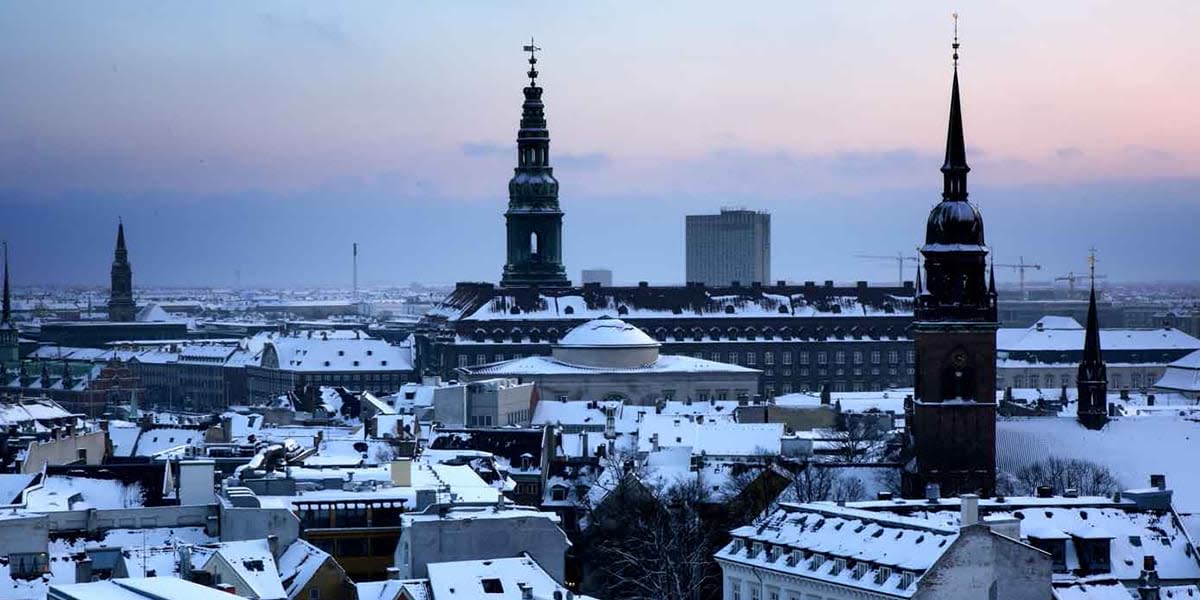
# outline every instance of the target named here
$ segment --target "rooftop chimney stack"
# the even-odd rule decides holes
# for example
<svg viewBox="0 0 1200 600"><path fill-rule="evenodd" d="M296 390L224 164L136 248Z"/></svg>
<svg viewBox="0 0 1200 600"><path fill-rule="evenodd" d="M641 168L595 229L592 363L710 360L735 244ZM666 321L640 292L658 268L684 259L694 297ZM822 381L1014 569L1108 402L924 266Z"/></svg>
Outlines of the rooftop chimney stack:
<svg viewBox="0 0 1200 600"><path fill-rule="evenodd" d="M965 494L960 497L961 511L961 526L966 527L978 524L979 520L979 496L972 494Z"/></svg>

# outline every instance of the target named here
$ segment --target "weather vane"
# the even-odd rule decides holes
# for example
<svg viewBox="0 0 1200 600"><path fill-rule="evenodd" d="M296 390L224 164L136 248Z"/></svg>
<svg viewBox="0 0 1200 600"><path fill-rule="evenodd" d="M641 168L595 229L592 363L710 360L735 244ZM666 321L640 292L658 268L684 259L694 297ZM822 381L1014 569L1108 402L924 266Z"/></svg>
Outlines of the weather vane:
<svg viewBox="0 0 1200 600"><path fill-rule="evenodd" d="M954 66L957 67L959 57L958 52L959 47L958 36L958 20L959 16L957 12L952 13L954 36L952 46L954 51L953 54Z"/></svg>
<svg viewBox="0 0 1200 600"><path fill-rule="evenodd" d="M542 49L534 44L534 38L531 37L530 43L522 48L524 52L529 52L530 56L528 60L530 67L528 74L531 86L537 85L536 84L535 80L538 74L535 66L537 62L536 56L536 52Z"/></svg>

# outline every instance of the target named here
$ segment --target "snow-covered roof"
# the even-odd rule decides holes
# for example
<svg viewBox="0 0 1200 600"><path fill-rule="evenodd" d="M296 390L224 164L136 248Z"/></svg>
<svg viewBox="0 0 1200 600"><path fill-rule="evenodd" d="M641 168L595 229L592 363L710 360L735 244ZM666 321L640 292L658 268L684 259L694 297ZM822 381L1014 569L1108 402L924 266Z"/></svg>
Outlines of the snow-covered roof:
<svg viewBox="0 0 1200 600"><path fill-rule="evenodd" d="M843 412L858 413L872 411L888 412L902 416L904 411L903 405L905 397L913 394L913 388L899 388L890 390L855 392L830 392L830 404L839 403ZM796 407L813 408L821 406L821 397L819 393L800 392L778 396L774 400L776 405L786 407Z"/></svg>
<svg viewBox="0 0 1200 600"><path fill-rule="evenodd" d="M500 558L484 560L432 563L428 564L429 584L434 598L452 598L456 600L522 600L522 587L530 587L534 598L553 598L556 592L564 597L569 591L542 569L531 557L523 556L512 558ZM578 600L589 600L587 596L577 595Z"/></svg>
<svg viewBox="0 0 1200 600"><path fill-rule="evenodd" d="M302 539L297 539L281 554L277 561L279 578L285 588L288 598L294 598L308 583L330 556L330 555Z"/></svg>
<svg viewBox="0 0 1200 600"><path fill-rule="evenodd" d="M98 479L61 475L48 475L42 480L40 485L27 489L24 496L25 506L29 511L46 512L91 509L114 509L143 507L145 499L145 491L139 482L125 482L113 479Z"/></svg>
<svg viewBox="0 0 1200 600"><path fill-rule="evenodd" d="M1154 556L1160 577L1171 580L1200 580L1200 562L1183 526L1171 511L1141 510L1131 500L1117 501L1105 497L1053 498L1007 497L1002 502L992 499L980 499L979 514L986 519L1015 518L1019 521L1021 539L1037 538L1048 540L1073 539L1106 539L1110 541L1110 576L1128 582L1138 580L1145 556ZM850 507L878 512L903 514L909 519L924 520L938 526L953 529L960 525L961 512L958 499L944 499L934 506L922 500L899 500L850 503ZM1083 568L1073 546L1068 544L1065 558L1067 574ZM1059 575L1058 579L1075 578L1071 575Z"/></svg>
<svg viewBox="0 0 1200 600"><path fill-rule="evenodd" d="M359 582L355 584L358 600L397 600L403 591L414 600L431 600L429 593L427 579L412 579L406 580L390 579L381 581Z"/></svg>
<svg viewBox="0 0 1200 600"><path fill-rule="evenodd" d="M1024 467L1050 456L1066 459L1082 459L1097 463L1110 469L1123 486L1134 487L1144 485L1152 474L1164 474L1174 492L1173 503L1178 510L1185 512L1200 511L1200 478L1196 478L1195 455L1200 432L1200 422L1179 417L1123 418L1112 420L1101 430L1095 431L1082 427L1072 415L1068 417L1056 417L1021 419L1000 419L997 423L997 466L1000 471L1014 473Z"/></svg>
<svg viewBox="0 0 1200 600"><path fill-rule="evenodd" d="M508 376L515 377L533 375L560 375L612 373L645 374L652 373L761 373L756 369L685 356L675 355L660 355L656 361L648 365L629 368L613 367L595 367L564 363L547 356L532 356L461 369L471 375Z"/></svg>
<svg viewBox="0 0 1200 600"><path fill-rule="evenodd" d="M262 600L285 599L289 597L283 588L279 571L267 540L254 540L222 542L213 546L214 554L208 561L220 559L226 563L247 586L246 592L252 593L254 597Z"/></svg>
<svg viewBox="0 0 1200 600"><path fill-rule="evenodd" d="M781 442L784 432L784 423L738 423L660 414L646 414L642 419L638 432L638 450L643 453L650 452L656 444L661 448L682 446L691 448L692 454L714 456L738 456L779 455L781 451Z"/></svg>
<svg viewBox="0 0 1200 600"><path fill-rule="evenodd" d="M1169 364L1162 377L1154 384L1154 388L1196 393L1200 391L1200 349L1178 360Z"/></svg>
<svg viewBox="0 0 1200 600"><path fill-rule="evenodd" d="M602 347L658 347L660 344L640 329L619 319L606 315L587 322L574 328L567 333L556 344L561 347L581 347L585 348Z"/></svg>
<svg viewBox="0 0 1200 600"><path fill-rule="evenodd" d="M131 578L52 586L56 592L66 597L81 600L160 600L167 598L174 600L238 600L239 597L210 587L173 577L148 577L146 578Z"/></svg>
<svg viewBox="0 0 1200 600"><path fill-rule="evenodd" d="M720 559L853 588L910 598L918 589L914 581L905 581L904 571L918 578L942 556L958 536L958 529L935 524L925 520L818 503L801 505L784 504L760 524L741 527L730 532L733 540L715 555ZM867 570L857 573L838 560L855 560ZM794 560L791 550L811 553L809 559ZM768 546L781 548L780 554L773 555ZM891 573L880 572L880 567L890 567Z"/></svg>
<svg viewBox="0 0 1200 600"><path fill-rule="evenodd" d="M401 527L409 527L418 522L433 522L455 520L464 521L481 520L530 518L542 518L556 524L560 522L560 518L554 512L545 512L528 506L493 504L459 504L446 506L444 511L431 507L423 512L406 512L401 515Z"/></svg>
<svg viewBox="0 0 1200 600"><path fill-rule="evenodd" d="M0 404L0 426L6 426L17 425L34 421L47 421L70 418L77 415L66 410L54 401L46 399L25 400L17 403L6 403Z"/></svg>
<svg viewBox="0 0 1200 600"><path fill-rule="evenodd" d="M393 345L384 340L363 336L359 338L329 337L325 339L318 337L278 337L270 342L278 361L278 368L287 371L316 372L327 371L404 371L413 369L412 347Z"/></svg>
<svg viewBox="0 0 1200 600"><path fill-rule="evenodd" d="M1045 317L1038 323L1049 320L1053 327L1035 324L1027 328L1001 328L997 330L997 352L1029 352L1046 351L1077 352L1082 351L1086 330L1071 318ZM1171 328L1147 329L1131 329L1100 329L1101 348L1106 351L1200 350L1200 340L1180 330Z"/></svg>

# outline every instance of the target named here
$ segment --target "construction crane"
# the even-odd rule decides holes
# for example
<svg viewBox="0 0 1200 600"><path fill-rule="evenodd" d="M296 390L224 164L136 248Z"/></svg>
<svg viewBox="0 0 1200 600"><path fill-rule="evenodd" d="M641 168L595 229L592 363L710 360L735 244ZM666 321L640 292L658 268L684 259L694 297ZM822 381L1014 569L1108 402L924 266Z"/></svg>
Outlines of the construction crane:
<svg viewBox="0 0 1200 600"><path fill-rule="evenodd" d="M1011 268L1019 272L1019 287L1022 297L1024 297L1025 287L1025 274L1026 270L1040 270L1043 268L1041 264L1025 263L1023 257L1019 257L1018 263L1012 264L1007 264L995 263L993 267Z"/></svg>
<svg viewBox="0 0 1200 600"><path fill-rule="evenodd" d="M1100 275L1096 274L1095 269L1097 261L1095 247L1089 250L1088 262L1089 268L1089 275L1078 274L1077 276L1073 271L1063 276L1056 277L1054 281L1066 281L1068 284L1069 293L1074 293L1076 281L1090 277L1094 287L1094 281L1098 279L1106 279L1107 275Z"/></svg>
<svg viewBox="0 0 1200 600"><path fill-rule="evenodd" d="M873 260L888 260L897 262L899 286L904 286L904 262L911 262L916 263L918 259L914 256L906 256L902 252L898 252L894 255L869 255L861 254L855 255L855 258Z"/></svg>

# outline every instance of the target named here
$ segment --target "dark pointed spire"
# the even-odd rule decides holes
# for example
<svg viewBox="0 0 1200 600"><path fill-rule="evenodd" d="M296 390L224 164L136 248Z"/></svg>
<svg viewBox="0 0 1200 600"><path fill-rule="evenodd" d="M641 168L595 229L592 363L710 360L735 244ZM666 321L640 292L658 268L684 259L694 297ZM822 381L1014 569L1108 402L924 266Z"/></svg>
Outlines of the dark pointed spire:
<svg viewBox="0 0 1200 600"><path fill-rule="evenodd" d="M921 269L921 263L918 259L916 267L916 296L919 297L923 294L922 276Z"/></svg>
<svg viewBox="0 0 1200 600"><path fill-rule="evenodd" d="M989 274L988 293L993 297L997 294L994 271L994 255L989 266Z"/></svg>
<svg viewBox="0 0 1200 600"><path fill-rule="evenodd" d="M10 324L11 320L11 303L9 273L8 254L8 247L7 242L3 242L3 263L4 261L2 308L0 311L0 325Z"/></svg>
<svg viewBox="0 0 1200 600"><path fill-rule="evenodd" d="M1097 429L1103 427L1107 420L1107 377L1106 366L1103 360L1098 319L1094 276L1095 254L1094 249L1089 257L1093 273L1090 294L1082 361L1078 365L1077 382L1079 396L1077 414L1079 421L1088 428Z"/></svg>
<svg viewBox="0 0 1200 600"><path fill-rule="evenodd" d="M955 13L955 34L952 46L954 63L952 89L944 164L941 169L944 179L943 198L947 200L965 200L967 196L967 174L970 170L966 157L958 77L958 53L959 45L957 33L957 13Z"/></svg>
<svg viewBox="0 0 1200 600"><path fill-rule="evenodd" d="M115 259L120 260L127 256L127 252L123 224L123 220L119 219L119 223L115 251Z"/></svg>

